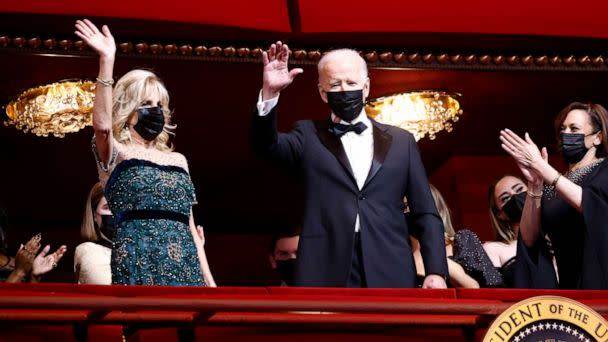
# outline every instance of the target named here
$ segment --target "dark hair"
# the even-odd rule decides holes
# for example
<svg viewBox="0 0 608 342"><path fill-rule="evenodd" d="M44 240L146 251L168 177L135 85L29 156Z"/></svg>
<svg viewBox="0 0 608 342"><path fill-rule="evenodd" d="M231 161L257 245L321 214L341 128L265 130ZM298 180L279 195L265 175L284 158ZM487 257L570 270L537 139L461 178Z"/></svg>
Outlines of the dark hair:
<svg viewBox="0 0 608 342"><path fill-rule="evenodd" d="M554 126L556 137L558 141L558 147L561 151L561 141L560 136L561 128L568 114L573 110L583 110L588 114L591 124L594 130L594 133L598 131L602 133L602 144L596 147L596 157L600 158L608 156L608 112L601 104L590 103L572 102L559 112L559 113L555 120Z"/></svg>
<svg viewBox="0 0 608 342"><path fill-rule="evenodd" d="M290 230L277 232L272 235L271 242L269 248L269 252L270 254L274 254L276 244L279 239L295 237L295 236L299 236L301 233L301 228L298 227L298 228Z"/></svg>

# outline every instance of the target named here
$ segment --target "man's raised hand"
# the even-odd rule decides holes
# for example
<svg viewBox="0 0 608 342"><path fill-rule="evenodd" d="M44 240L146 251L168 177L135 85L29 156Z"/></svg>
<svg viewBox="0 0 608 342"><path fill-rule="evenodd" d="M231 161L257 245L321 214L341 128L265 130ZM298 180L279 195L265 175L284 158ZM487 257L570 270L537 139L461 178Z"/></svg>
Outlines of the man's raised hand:
<svg viewBox="0 0 608 342"><path fill-rule="evenodd" d="M303 73L303 69L299 68L295 68L291 70L288 69L289 51L288 46L279 41L276 43L271 45L270 50L262 52L262 58L264 66L263 79L262 100L268 100L278 96L281 91L291 84L297 75Z"/></svg>

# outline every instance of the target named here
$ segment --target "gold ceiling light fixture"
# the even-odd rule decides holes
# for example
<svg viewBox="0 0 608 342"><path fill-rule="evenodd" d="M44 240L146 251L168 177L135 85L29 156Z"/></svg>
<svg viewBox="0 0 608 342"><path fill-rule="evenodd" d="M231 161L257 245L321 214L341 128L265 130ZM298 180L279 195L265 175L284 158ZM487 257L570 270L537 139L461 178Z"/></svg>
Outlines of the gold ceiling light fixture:
<svg viewBox="0 0 608 342"><path fill-rule="evenodd" d="M51 134L56 137L64 137L66 133L72 133L92 124L92 113L94 98L95 85L92 81L74 80L66 80L29 89L20 94L16 100L10 102L6 107L6 114L8 118L4 123L5 127L13 125L24 132L30 132L38 136L47 137Z"/></svg>
<svg viewBox="0 0 608 342"><path fill-rule="evenodd" d="M442 91L426 90L421 91L416 91L399 93L374 99L368 100L366 104L366 113L375 120L379 122L400 127L412 133L417 141L428 135L429 139L434 140L438 132L443 131L451 132L453 128L453 123L458 122L459 116L463 113L459 100L463 96L458 93L450 93Z"/></svg>

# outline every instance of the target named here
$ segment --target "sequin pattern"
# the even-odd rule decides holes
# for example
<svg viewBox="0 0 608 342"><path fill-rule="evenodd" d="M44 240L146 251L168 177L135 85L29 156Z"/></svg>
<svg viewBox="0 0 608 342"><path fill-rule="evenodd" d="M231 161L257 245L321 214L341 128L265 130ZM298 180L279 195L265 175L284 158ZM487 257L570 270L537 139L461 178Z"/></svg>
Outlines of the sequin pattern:
<svg viewBox="0 0 608 342"><path fill-rule="evenodd" d="M113 244L112 263L111 261L113 284L146 285L204 285L196 248L188 224L170 219L132 219L118 222L116 234ZM132 210L159 210L173 212L189 216L191 207L195 199L193 185L187 172L182 167L161 165L145 160L129 159L120 162L114 169L106 185L105 194L112 212L117 216Z"/></svg>
<svg viewBox="0 0 608 342"><path fill-rule="evenodd" d="M590 173L598 166L603 162L605 158L599 158L591 163L571 172L566 172L563 176L571 181L576 184L580 186L585 178ZM543 196L547 199L553 199L556 195L555 187L549 185L545 185L543 191Z"/></svg>
<svg viewBox="0 0 608 342"><path fill-rule="evenodd" d="M483 248L482 243L474 232L466 229L458 231L454 238L454 253L453 260L460 264L466 272L470 276L477 280L481 287L500 287L504 285L502 275L494 266Z"/></svg>

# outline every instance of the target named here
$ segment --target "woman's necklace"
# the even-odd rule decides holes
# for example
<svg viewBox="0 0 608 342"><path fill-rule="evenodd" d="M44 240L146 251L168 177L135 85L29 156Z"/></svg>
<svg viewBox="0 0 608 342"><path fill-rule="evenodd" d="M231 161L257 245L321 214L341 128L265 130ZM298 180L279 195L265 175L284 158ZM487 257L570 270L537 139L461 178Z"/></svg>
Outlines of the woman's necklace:
<svg viewBox="0 0 608 342"><path fill-rule="evenodd" d="M586 165L575 170L569 171L564 174L564 177L568 179L574 183L580 186L585 178L590 173L598 166L603 162L605 158L599 158ZM543 195L548 199L552 199L556 194L555 187L550 185L544 185Z"/></svg>

